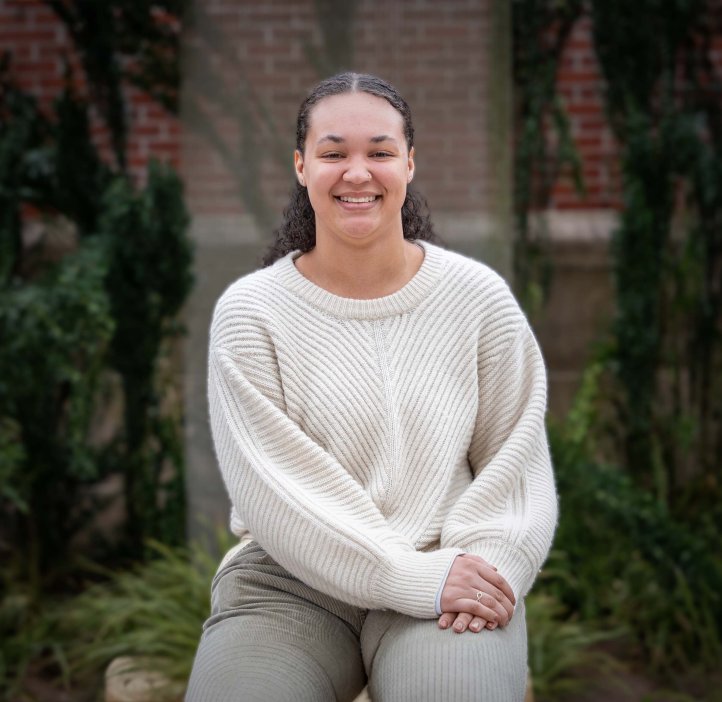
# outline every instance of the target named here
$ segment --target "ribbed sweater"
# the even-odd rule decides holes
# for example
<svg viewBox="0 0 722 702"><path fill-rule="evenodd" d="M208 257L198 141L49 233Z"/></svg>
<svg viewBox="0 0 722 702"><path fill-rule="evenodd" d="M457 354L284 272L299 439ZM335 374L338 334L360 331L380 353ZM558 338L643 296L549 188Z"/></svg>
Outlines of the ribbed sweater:
<svg viewBox="0 0 722 702"><path fill-rule="evenodd" d="M349 299L332 294L304 277L294 264L298 250L232 283L217 302L211 326L208 383L211 426L217 458L232 504L231 529L240 536L249 533L280 564L306 584L350 604L369 609L389 609L424 619L437 616L436 597L455 556L465 552L479 555L497 567L519 599L527 594L550 548L557 520L557 498L545 430L546 374L539 348L524 316L505 282L486 265L423 240L416 242L426 253L418 272L395 293L375 299Z"/></svg>

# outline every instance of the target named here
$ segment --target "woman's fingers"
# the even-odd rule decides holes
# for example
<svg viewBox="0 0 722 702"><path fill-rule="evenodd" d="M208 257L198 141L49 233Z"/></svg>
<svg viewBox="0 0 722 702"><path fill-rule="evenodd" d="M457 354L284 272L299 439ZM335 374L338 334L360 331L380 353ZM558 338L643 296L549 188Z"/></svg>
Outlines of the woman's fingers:
<svg viewBox="0 0 722 702"><path fill-rule="evenodd" d="M480 598L477 591L477 597L473 600L469 600L465 607L464 605L463 611L469 612L478 617L487 621L503 626L508 622L508 615L504 609L494 600L490 596L483 593Z"/></svg>
<svg viewBox="0 0 722 702"><path fill-rule="evenodd" d="M455 621L453 625L453 630L457 633L463 633L468 627L468 626L474 617L470 613L462 612L458 613Z"/></svg>
<svg viewBox="0 0 722 702"><path fill-rule="evenodd" d="M447 629L450 627L458 634L462 634L466 631L471 631L477 633L488 627L492 623L467 612L446 612L439 618L439 626L443 629ZM496 623L491 628L496 628Z"/></svg>
<svg viewBox="0 0 722 702"><path fill-rule="evenodd" d="M493 586L502 592L503 594L509 601L513 607L516 603L516 599L513 590L507 581L497 572L493 572L483 577Z"/></svg>
<svg viewBox="0 0 722 702"><path fill-rule="evenodd" d="M478 632L482 630L486 627L495 628L497 625L487 621L479 617L474 617L471 621L469 625L469 629L474 632Z"/></svg>
<svg viewBox="0 0 722 702"><path fill-rule="evenodd" d="M479 564L478 569L479 574L491 585L503 593L508 599L512 605L516 605L515 596L511 587L504 577L499 574L496 568L480 557L470 554L464 554L458 558L464 558L475 561Z"/></svg>
<svg viewBox="0 0 722 702"><path fill-rule="evenodd" d="M442 629L447 629L451 626L454 621L456 617L456 613L443 613L439 619L439 627Z"/></svg>
<svg viewBox="0 0 722 702"><path fill-rule="evenodd" d="M514 606L505 594L499 589L488 583L483 583L482 588L477 593L477 600L485 604L499 613L502 617L501 625L506 625L513 615L514 611Z"/></svg>
<svg viewBox="0 0 722 702"><path fill-rule="evenodd" d="M476 633L486 628L496 628L496 623L488 622L484 619L469 613L443 613L439 620L439 627L443 629L453 628L456 633L462 633L467 630L471 631Z"/></svg>

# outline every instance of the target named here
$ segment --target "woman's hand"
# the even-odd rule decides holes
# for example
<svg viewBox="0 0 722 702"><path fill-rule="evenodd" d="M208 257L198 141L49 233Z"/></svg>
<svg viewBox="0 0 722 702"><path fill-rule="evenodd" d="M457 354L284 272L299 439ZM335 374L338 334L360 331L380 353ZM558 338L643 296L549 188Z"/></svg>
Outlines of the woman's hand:
<svg viewBox="0 0 722 702"><path fill-rule="evenodd" d="M490 629L507 625L514 611L515 597L511 588L505 579L497 572L496 568L480 557L470 554L464 554L456 557L448 574L441 598L442 615L439 620L439 628L447 628L453 624L454 630L461 633L468 628L473 631L480 631L485 627Z"/></svg>

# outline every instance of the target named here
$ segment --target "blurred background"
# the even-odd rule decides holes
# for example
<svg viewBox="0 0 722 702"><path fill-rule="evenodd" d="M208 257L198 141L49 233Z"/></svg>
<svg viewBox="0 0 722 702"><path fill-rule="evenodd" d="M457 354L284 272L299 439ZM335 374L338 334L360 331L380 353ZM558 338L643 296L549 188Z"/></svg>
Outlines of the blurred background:
<svg viewBox="0 0 722 702"><path fill-rule="evenodd" d="M0 691L7 700L180 699L207 610L209 586L221 553L232 544L227 529L229 505L213 455L205 396L207 334L213 303L228 283L259 266L291 191L296 109L310 87L322 78L345 69L378 74L395 85L413 107L419 187L444 245L491 264L511 282L537 333L550 371L549 429L562 512L554 548L528 600L530 670L536 700L722 700L722 0L344 0L106 0L0 0ZM140 698L121 698L103 678L108 665L119 659L145 675Z"/></svg>

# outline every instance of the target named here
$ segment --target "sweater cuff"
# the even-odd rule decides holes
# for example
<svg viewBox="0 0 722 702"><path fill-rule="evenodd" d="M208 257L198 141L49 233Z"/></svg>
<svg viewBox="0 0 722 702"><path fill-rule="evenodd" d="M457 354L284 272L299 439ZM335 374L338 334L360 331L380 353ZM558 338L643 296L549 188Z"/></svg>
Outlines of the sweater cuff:
<svg viewBox="0 0 722 702"><path fill-rule="evenodd" d="M392 561L379 571L379 575L375 584L374 593L381 606L417 618L427 619L436 617L436 600L440 581L444 580L456 556L465 552L457 548L446 548L428 552L408 551L393 554Z"/></svg>
<svg viewBox="0 0 722 702"><path fill-rule="evenodd" d="M444 587L448 578L449 573L454 562L456 558L456 556L449 561L448 566L439 586L436 597L435 602L435 608L437 616L440 616L443 612L441 608L441 598ZM461 552L463 553L457 555L462 555L466 552Z"/></svg>
<svg viewBox="0 0 722 702"><path fill-rule="evenodd" d="M527 595L536 577L536 572L527 556L517 548L501 541L485 540L468 545L467 551L483 558L489 563L497 568L498 573L506 579L512 589L517 603Z"/></svg>

